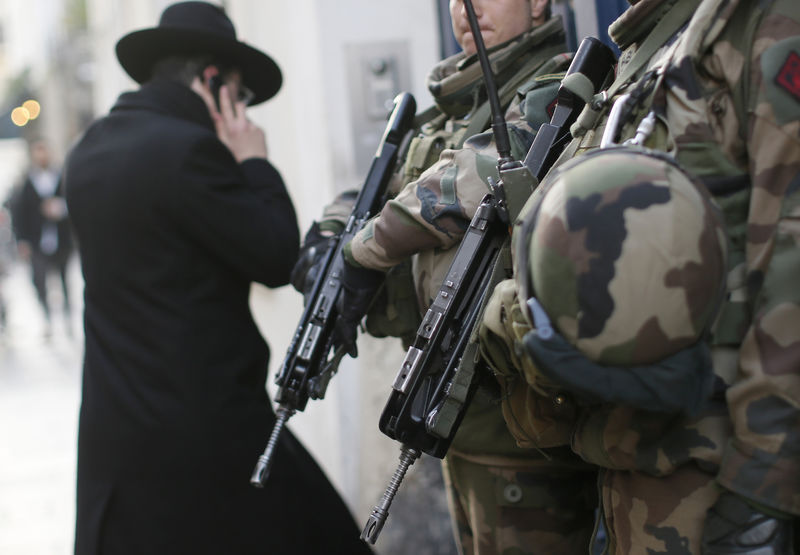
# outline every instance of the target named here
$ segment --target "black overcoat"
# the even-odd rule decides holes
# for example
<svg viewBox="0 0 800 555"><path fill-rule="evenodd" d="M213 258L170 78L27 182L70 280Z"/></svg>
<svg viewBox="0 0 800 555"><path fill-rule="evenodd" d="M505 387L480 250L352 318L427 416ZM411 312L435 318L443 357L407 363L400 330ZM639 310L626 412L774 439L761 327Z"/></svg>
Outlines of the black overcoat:
<svg viewBox="0 0 800 555"><path fill-rule="evenodd" d="M264 388L269 351L251 316L248 303L251 281L274 287L286 284L299 247L296 215L279 173L265 160L252 159L238 164L217 137L204 103L191 89L175 83L153 82L120 97L110 114L94 123L68 156L64 172L68 205L77 235L85 281L85 361L79 431L76 554L89 555L361 553L366 551L350 513L317 465L291 434L284 434L266 489L258 490L248 485L251 472L275 420Z"/></svg>

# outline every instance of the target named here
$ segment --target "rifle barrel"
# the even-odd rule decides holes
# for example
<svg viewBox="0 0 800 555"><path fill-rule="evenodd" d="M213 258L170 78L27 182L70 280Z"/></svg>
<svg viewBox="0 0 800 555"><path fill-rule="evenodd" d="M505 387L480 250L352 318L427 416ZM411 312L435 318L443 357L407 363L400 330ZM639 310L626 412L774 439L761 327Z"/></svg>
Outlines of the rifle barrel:
<svg viewBox="0 0 800 555"><path fill-rule="evenodd" d="M421 455L421 451L404 445L401 449L400 463L384 493L379 505L375 506L359 538L371 544L375 544L388 516L388 510L408 470Z"/></svg>
<svg viewBox="0 0 800 555"><path fill-rule="evenodd" d="M272 460L279 437L288 420L295 412L294 410L285 406L280 406L276 411L276 422L271 433L268 443L263 453L259 458L252 474L250 481L251 485L261 489L269 475Z"/></svg>

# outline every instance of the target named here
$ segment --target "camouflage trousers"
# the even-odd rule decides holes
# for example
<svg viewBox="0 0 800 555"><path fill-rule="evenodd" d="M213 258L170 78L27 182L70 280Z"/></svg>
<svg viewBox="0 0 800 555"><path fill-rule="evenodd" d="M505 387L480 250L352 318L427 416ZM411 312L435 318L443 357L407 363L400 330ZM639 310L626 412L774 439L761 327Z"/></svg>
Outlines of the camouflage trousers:
<svg viewBox="0 0 800 555"><path fill-rule="evenodd" d="M707 509L715 502L721 491L715 483L714 475L702 470L692 462L682 466L667 476L656 477L638 472L602 469L600 477L601 502L607 545L603 553L610 555L625 555L637 553L680 555L699 555L703 526Z"/></svg>
<svg viewBox="0 0 800 555"><path fill-rule="evenodd" d="M560 458L484 460L467 455L461 456L450 452L443 462L443 471L449 506L459 552L463 555L519 555L536 554L559 555L587 555L594 526L597 503L597 471L566 453L569 463Z"/></svg>

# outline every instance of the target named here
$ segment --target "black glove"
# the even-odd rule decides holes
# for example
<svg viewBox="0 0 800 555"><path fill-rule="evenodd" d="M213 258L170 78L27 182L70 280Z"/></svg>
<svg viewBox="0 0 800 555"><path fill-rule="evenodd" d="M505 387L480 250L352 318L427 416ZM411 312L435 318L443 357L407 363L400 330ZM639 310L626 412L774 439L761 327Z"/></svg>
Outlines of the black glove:
<svg viewBox="0 0 800 555"><path fill-rule="evenodd" d="M378 289L385 279L385 273L361 267L356 267L345 261L342 279L342 291L337 302L338 315L333 332L334 345L343 347L346 353L355 358L357 354L356 341L358 324L366 313Z"/></svg>
<svg viewBox="0 0 800 555"><path fill-rule="evenodd" d="M702 555L792 555L794 538L793 520L790 514L783 518L764 513L749 503L744 498L729 491L725 491L708 511L703 531L702 546Z"/></svg>
<svg viewBox="0 0 800 555"><path fill-rule="evenodd" d="M323 258L336 239L336 234L329 232L322 232L318 223L314 222L305 236L298 259L293 268L290 275L290 282L295 289L304 295L304 302L310 292L318 276Z"/></svg>

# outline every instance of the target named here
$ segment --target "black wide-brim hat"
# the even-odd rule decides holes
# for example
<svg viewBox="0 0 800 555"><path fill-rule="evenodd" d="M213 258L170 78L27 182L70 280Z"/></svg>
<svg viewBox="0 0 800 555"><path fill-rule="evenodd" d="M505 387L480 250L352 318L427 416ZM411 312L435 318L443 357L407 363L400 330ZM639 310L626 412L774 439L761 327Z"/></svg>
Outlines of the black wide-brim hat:
<svg viewBox="0 0 800 555"><path fill-rule="evenodd" d="M143 83L150 78L154 64L165 57L177 55L209 55L226 64L241 69L243 84L255 94L249 105L259 104L274 96L281 89L282 75L278 66L269 56L253 47L237 40L234 26L221 7L198 1L189 1L171 4L163 12L157 27L134 31L122 37L116 45L117 58L125 71L138 83Z"/></svg>

